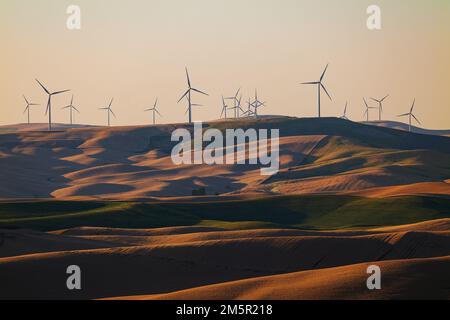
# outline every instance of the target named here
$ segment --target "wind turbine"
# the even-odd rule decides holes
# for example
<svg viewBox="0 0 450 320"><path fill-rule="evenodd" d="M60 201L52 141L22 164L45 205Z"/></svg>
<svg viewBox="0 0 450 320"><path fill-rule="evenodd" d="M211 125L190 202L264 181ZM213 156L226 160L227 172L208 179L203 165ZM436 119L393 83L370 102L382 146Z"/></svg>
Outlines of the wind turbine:
<svg viewBox="0 0 450 320"><path fill-rule="evenodd" d="M29 102L25 96L24 94L23 96L24 100L25 100L27 105L24 111L24 113L27 112L28 122L29 125L30 123L30 107L33 106L37 106L40 104L37 104Z"/></svg>
<svg viewBox="0 0 450 320"><path fill-rule="evenodd" d="M366 121L369 122L369 110L371 109L375 109L375 107L369 107L369 106L365 98L363 98L365 105L366 109L364 114L366 117Z"/></svg>
<svg viewBox="0 0 450 320"><path fill-rule="evenodd" d="M235 105L233 108L230 109L235 110L235 118L240 118L241 114L240 115L240 110L243 114L244 112L244 111L241 107L242 95L239 97L240 98L236 100Z"/></svg>
<svg viewBox="0 0 450 320"><path fill-rule="evenodd" d="M113 102L114 98L112 98L108 106L109 107L99 108L99 110L107 110L107 116L108 124L108 128L110 125L110 114L112 114L116 119L116 116L113 111L111 107Z"/></svg>
<svg viewBox="0 0 450 320"><path fill-rule="evenodd" d="M252 107L252 103L250 99L250 97L247 102L247 107L248 107L246 112L244 113L249 117L251 116L254 115L254 111L252 109L253 105Z"/></svg>
<svg viewBox="0 0 450 320"><path fill-rule="evenodd" d="M70 109L70 125L74 124L73 123L73 110L75 110L79 113L80 113L78 109L73 105L73 101L74 97L73 94L71 100L70 105L67 106L62 108L63 109Z"/></svg>
<svg viewBox="0 0 450 320"><path fill-rule="evenodd" d="M332 99L326 88L323 84L322 82L324 78L329 65L328 63L322 74L319 81L311 82L306 82L301 84L308 85L317 85L318 87L318 116L320 119L321 115L321 89L323 89L331 101L332 101Z"/></svg>
<svg viewBox="0 0 450 320"><path fill-rule="evenodd" d="M228 106L225 101L224 97L222 95L222 101L223 105L221 115L220 117L222 118L224 115L226 120L227 118L227 112Z"/></svg>
<svg viewBox="0 0 450 320"><path fill-rule="evenodd" d="M182 96L178 101L178 104L183 98L187 97L188 103L188 108L186 113L189 113L189 123L192 123L192 107L195 106L201 106L197 104L192 104L191 95L192 91L208 96L208 94L192 87L189 75L187 68L186 69L186 74L188 86L188 89Z"/></svg>
<svg viewBox="0 0 450 320"><path fill-rule="evenodd" d="M413 110L415 106L415 103L416 99L414 99L412 106L409 113L406 113L398 116L398 117L402 117L407 116L409 117L409 132L413 131L412 130L412 118L414 118L421 126L421 123L416 117L413 113Z"/></svg>
<svg viewBox="0 0 450 320"><path fill-rule="evenodd" d="M257 91L257 89L255 89L255 99L252 105L254 109L254 115L256 119L258 116L258 108L265 106L265 102L263 102L259 101Z"/></svg>
<svg viewBox="0 0 450 320"><path fill-rule="evenodd" d="M51 106L51 100L52 96L64 93L69 91L71 90L65 90L61 91L51 92L37 79L35 79L46 93L47 93L48 97L48 101L46 111L46 116L48 113L49 119L49 131L53 130L52 129Z"/></svg>
<svg viewBox="0 0 450 320"><path fill-rule="evenodd" d="M243 113L242 112L242 116L249 117L253 115L254 115L254 113L252 109L253 106L252 105L250 98L249 98L247 102L247 110L245 111L241 109Z"/></svg>
<svg viewBox="0 0 450 320"><path fill-rule="evenodd" d="M346 102L343 115L339 118L346 120L349 120L347 116L347 112L348 102Z"/></svg>
<svg viewBox="0 0 450 320"><path fill-rule="evenodd" d="M147 112L152 111L153 117L153 125L157 124L156 123L156 112L159 116L163 117L162 116L158 110L157 108L158 98L156 98L156 100L154 104L153 108L147 109L143 111Z"/></svg>
<svg viewBox="0 0 450 320"><path fill-rule="evenodd" d="M378 103L379 107L378 106L379 110L379 121L381 121L383 109L383 105L382 105L385 99L389 97L389 95L386 95L385 97L381 99L378 99L370 98L374 101Z"/></svg>
<svg viewBox="0 0 450 320"><path fill-rule="evenodd" d="M235 96L231 97L228 97L225 99L229 100L233 100L234 106L234 107L230 109L234 109L234 116L235 118L239 118L240 98L239 100L238 97L238 96L240 92L241 88L239 88L236 93Z"/></svg>

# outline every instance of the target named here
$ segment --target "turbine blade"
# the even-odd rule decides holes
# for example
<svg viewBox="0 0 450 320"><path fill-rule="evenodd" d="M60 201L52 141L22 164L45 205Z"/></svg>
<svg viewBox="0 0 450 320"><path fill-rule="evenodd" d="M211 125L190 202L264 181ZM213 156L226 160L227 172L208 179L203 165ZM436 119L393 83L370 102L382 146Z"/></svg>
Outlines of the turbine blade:
<svg viewBox="0 0 450 320"><path fill-rule="evenodd" d="M61 90L63 91L59 91L52 93L50 94L52 95L56 95L60 94L71 91L69 90Z"/></svg>
<svg viewBox="0 0 450 320"><path fill-rule="evenodd" d="M109 104L109 109L111 107L114 100L114 98L112 98Z"/></svg>
<svg viewBox="0 0 450 320"><path fill-rule="evenodd" d="M191 89L188 89L182 96L178 101L177 103L179 103L183 98L187 96L187 95Z"/></svg>
<svg viewBox="0 0 450 320"><path fill-rule="evenodd" d="M409 116L410 114L411 113L407 113L399 115L397 117Z"/></svg>
<svg viewBox="0 0 450 320"><path fill-rule="evenodd" d="M381 102L382 102L390 96L389 94L387 95L382 99L381 98Z"/></svg>
<svg viewBox="0 0 450 320"><path fill-rule="evenodd" d="M321 82L305 82L300 84L304 85L316 85L320 83Z"/></svg>
<svg viewBox="0 0 450 320"><path fill-rule="evenodd" d="M330 95L324 85L321 83L320 85L324 90L328 96L331 101L332 101L332 99Z"/></svg>
<svg viewBox="0 0 450 320"><path fill-rule="evenodd" d="M27 105L30 105L26 97L25 96L24 94L23 96L24 100L26 101Z"/></svg>
<svg viewBox="0 0 450 320"><path fill-rule="evenodd" d="M191 88L191 84L189 75L187 67L185 68L186 72L187 80L189 88Z"/></svg>
<svg viewBox="0 0 450 320"><path fill-rule="evenodd" d="M72 93L71 101L70 105L74 105L73 104L74 95Z"/></svg>
<svg viewBox="0 0 450 320"><path fill-rule="evenodd" d="M79 113L81 112L75 107L73 105L72 108L78 112Z"/></svg>
<svg viewBox="0 0 450 320"><path fill-rule="evenodd" d="M365 104L367 109L369 109L368 103L367 102L365 98L363 98Z"/></svg>
<svg viewBox="0 0 450 320"><path fill-rule="evenodd" d="M415 106L415 103L416 99L414 99L410 112L411 113L412 113Z"/></svg>
<svg viewBox="0 0 450 320"><path fill-rule="evenodd" d="M50 95L50 93L41 82L37 79L35 79L43 89L46 93Z"/></svg>
<svg viewBox="0 0 450 320"><path fill-rule="evenodd" d="M116 116L112 109L109 109L109 113L110 111L114 117L115 119L116 117Z"/></svg>
<svg viewBox="0 0 450 320"><path fill-rule="evenodd" d="M27 106L24 110L23 114L25 114L29 108L29 106Z"/></svg>
<svg viewBox="0 0 450 320"><path fill-rule="evenodd" d="M154 108L156 108L158 102L158 98L157 96L155 103L154 104Z"/></svg>
<svg viewBox="0 0 450 320"><path fill-rule="evenodd" d="M322 74L320 78L320 81L321 83L325 75L329 65L328 63Z"/></svg>
<svg viewBox="0 0 450 320"><path fill-rule="evenodd" d="M421 125L422 125L420 121L416 118L414 114L411 114L412 117Z"/></svg>
<svg viewBox="0 0 450 320"><path fill-rule="evenodd" d="M236 93L235 96L236 99L239 94L241 89L242 88L239 88Z"/></svg>
<svg viewBox="0 0 450 320"><path fill-rule="evenodd" d="M204 95L209 96L208 94L197 89L193 88L192 89L192 90L199 93Z"/></svg>
<svg viewBox="0 0 450 320"><path fill-rule="evenodd" d="M160 116L163 117L161 113L156 109L155 108L155 112Z"/></svg>

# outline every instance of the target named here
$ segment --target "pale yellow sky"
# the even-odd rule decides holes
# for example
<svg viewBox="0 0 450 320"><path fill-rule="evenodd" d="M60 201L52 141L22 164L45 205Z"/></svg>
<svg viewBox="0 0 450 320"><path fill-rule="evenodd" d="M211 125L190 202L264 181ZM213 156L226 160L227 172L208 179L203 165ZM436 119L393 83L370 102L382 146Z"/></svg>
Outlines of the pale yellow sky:
<svg viewBox="0 0 450 320"><path fill-rule="evenodd" d="M325 82L333 98L333 102L323 99L323 116L336 116L341 114L345 101L349 100L349 115L352 120L363 120L363 97L392 95L385 105L385 118L397 120L396 115L408 111L413 99L417 99L416 114L427 128L450 129L450 1L382 0L378 1L350 0L137 0L128 1L108 0L2 0L0 4L1 68L0 124L25 122L23 93L35 102L43 104L32 111L32 121L45 122L46 97L34 81L36 76L52 90L73 89L75 103L82 113L76 116L76 123L105 124L106 114L98 109L115 97L113 108L119 119L111 121L115 125L129 125L150 123L150 114L142 111L153 104L155 97L159 97L163 123L186 121L185 105L176 103L186 87L184 67L188 66L194 86L209 93L209 97L196 96L193 100L206 106L194 110L194 120L216 119L220 116L221 95L231 95L242 86L245 101L256 87L268 107L260 113L299 116L316 116L316 93L313 87L301 86L300 82L316 80L328 61L330 66ZM380 32L366 29L366 7L375 3L382 7L383 28ZM66 30L66 9L69 4L78 4L82 11L82 31ZM70 94L54 98L54 122L68 122L68 112L59 109L70 101Z"/></svg>

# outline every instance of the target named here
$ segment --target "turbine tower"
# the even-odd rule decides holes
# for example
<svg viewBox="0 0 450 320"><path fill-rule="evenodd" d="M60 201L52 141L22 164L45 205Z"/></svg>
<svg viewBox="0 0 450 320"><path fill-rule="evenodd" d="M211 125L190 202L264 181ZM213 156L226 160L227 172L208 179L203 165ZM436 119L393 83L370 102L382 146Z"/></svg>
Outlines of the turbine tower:
<svg viewBox="0 0 450 320"><path fill-rule="evenodd" d="M421 123L413 113L414 107L415 107L415 103L416 99L414 99L412 106L409 113L406 113L398 116L398 117L402 117L407 116L409 117L409 132L412 132L412 118L414 118L421 126Z"/></svg>
<svg viewBox="0 0 450 320"><path fill-rule="evenodd" d="M37 104L29 102L25 96L24 94L23 96L24 100L25 100L27 105L26 106L25 111L24 109L24 113L27 112L28 124L30 124L30 107L34 106L38 106L40 104Z"/></svg>
<svg viewBox="0 0 450 320"><path fill-rule="evenodd" d="M343 115L339 118L346 120L349 120L347 116L347 112L348 102L346 102Z"/></svg>
<svg viewBox="0 0 450 320"><path fill-rule="evenodd" d="M80 113L78 109L73 105L73 101L74 97L73 94L71 100L70 105L67 106L62 108L63 109L70 109L70 125L73 125L73 110L78 111L76 112Z"/></svg>
<svg viewBox="0 0 450 320"><path fill-rule="evenodd" d="M220 118L222 118L224 116L225 116L224 118L227 119L227 112L228 106L225 101L224 97L222 95L222 101L223 107L222 105L222 110Z"/></svg>
<svg viewBox="0 0 450 320"><path fill-rule="evenodd" d="M53 92L51 92L37 79L35 79L46 93L47 93L48 97L48 99L46 111L46 115L48 114L49 119L49 123L48 130L51 131L52 129L52 125L51 110L52 112L51 105L51 100L52 96L64 93L69 91L71 90L65 90Z"/></svg>
<svg viewBox="0 0 450 320"><path fill-rule="evenodd" d="M162 116L158 110L157 107L158 99L157 97L153 107L145 110L143 111L148 112L152 111L153 117L153 125L157 124L156 123L156 112L159 116L163 117Z"/></svg>
<svg viewBox="0 0 450 320"><path fill-rule="evenodd" d="M241 107L242 94L239 98L239 99L236 100L235 105L231 110L234 110L235 116L235 118L240 118L241 114L240 115L240 111L244 112L244 111Z"/></svg>
<svg viewBox="0 0 450 320"><path fill-rule="evenodd" d="M240 92L241 88L239 88L236 93L235 96L231 97L228 97L225 99L229 100L233 100L234 106L234 107L230 109L234 109L234 116L235 118L239 118L240 98L239 100L238 97L238 96Z"/></svg>
<svg viewBox="0 0 450 320"><path fill-rule="evenodd" d="M378 103L379 115L379 121L383 120L382 119L383 105L384 100L390 96L388 95L387 94L384 98L380 99L370 98L374 101Z"/></svg>
<svg viewBox="0 0 450 320"><path fill-rule="evenodd" d="M257 91L257 89L255 89L255 99L253 103L250 105L252 105L254 109L254 112L253 112L256 119L258 116L258 109L261 107L265 106L265 102L263 102L259 101Z"/></svg>
<svg viewBox="0 0 450 320"><path fill-rule="evenodd" d="M365 98L363 98L365 105L366 109L364 114L366 117L366 122L369 122L369 110L371 109L375 109L375 107L369 107L369 106Z"/></svg>
<svg viewBox="0 0 450 320"><path fill-rule="evenodd" d="M116 116L113 111L111 107L113 102L114 98L112 98L108 106L109 107L99 108L99 110L107 110L107 116L108 128L110 125L110 114L112 114L116 119Z"/></svg>
<svg viewBox="0 0 450 320"><path fill-rule="evenodd" d="M307 85L317 85L318 89L318 116L320 119L321 115L321 89L323 89L331 101L332 101L332 99L326 88L323 84L323 82L322 82L324 78L329 65L327 63L327 65L322 74L319 81L309 82L302 83L302 84Z"/></svg>
<svg viewBox="0 0 450 320"><path fill-rule="evenodd" d="M192 91L208 96L208 94L192 87L189 75L187 68L186 69L186 74L188 86L188 88L187 90L178 101L177 103L179 103L183 98L187 97L188 103L188 108L186 113L189 113L189 123L192 123L192 107L195 106L201 106L197 104L192 104L191 96L192 92Z"/></svg>

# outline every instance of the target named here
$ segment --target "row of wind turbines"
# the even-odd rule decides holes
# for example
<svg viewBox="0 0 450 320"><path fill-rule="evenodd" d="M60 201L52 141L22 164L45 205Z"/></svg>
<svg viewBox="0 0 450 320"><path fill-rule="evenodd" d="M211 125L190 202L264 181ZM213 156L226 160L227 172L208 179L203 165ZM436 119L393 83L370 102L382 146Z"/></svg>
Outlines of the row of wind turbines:
<svg viewBox="0 0 450 320"><path fill-rule="evenodd" d="M323 89L330 100L333 101L328 91L323 83L326 73L328 69L329 65L327 64L318 81L306 82L300 83L303 85L316 85L318 92L318 117L321 118L321 90ZM369 122L369 113L370 109L378 109L379 121L382 121L383 103L390 95L386 95L386 96L380 99L370 98L377 103L378 107L370 107L366 99L367 98L363 98L365 109L364 116L366 117L366 121ZM409 116L409 131L412 132L412 119L416 120L421 126L421 123L413 113L414 108L416 99L414 99L412 106L409 112L404 114L398 115L398 117L402 117ZM348 100L345 105L343 115L339 118L349 120L347 116L348 104Z"/></svg>
<svg viewBox="0 0 450 320"><path fill-rule="evenodd" d="M222 105L221 118L230 119L228 118L258 117L258 109L262 107L266 106L266 102L259 101L257 90L255 88L255 98L248 98L246 111L242 107L242 95L240 95L241 89L239 88L233 97L225 97L222 94ZM190 77L187 67L186 69L187 89L178 101L179 104L185 98L187 102L186 114L188 114L188 121L192 124L193 114L193 107L203 106L192 101L193 93L209 96L207 93L192 86ZM332 98L323 82L327 72L329 65L327 64L318 81L304 82L300 84L305 85L313 85L317 86L318 111L318 117L321 118L321 96L323 90L332 102ZM48 96L46 110L45 114L48 115L49 131L52 131L52 97L58 95L71 91L69 90L51 91L46 87L37 79L35 80ZM380 99L370 98L379 105L376 107L369 106L366 98L363 98L365 109L364 115L369 122L369 110L378 108L379 120L382 121L383 103L390 96L387 95ZM398 117L409 117L409 131L412 131L412 120L414 119L417 123L421 124L417 117L413 113L416 101L415 98L409 112L404 114L398 115ZM156 124L156 116L162 116L158 109L158 97L152 107L144 110L146 112L151 112L153 124ZM107 107L98 108L107 112L107 125L111 126L111 115L115 118L117 117L112 109L113 97ZM70 124L73 125L73 111L80 112L74 105L74 97L73 94L70 103L61 109L69 109L70 113ZM40 105L29 101L24 95L23 97L26 103L24 113L27 113L28 123L30 125L30 108L36 106ZM346 102L343 115L339 118L349 120L347 116L348 102ZM232 106L229 106L225 101L232 101ZM233 111L233 116L229 117L228 111Z"/></svg>

